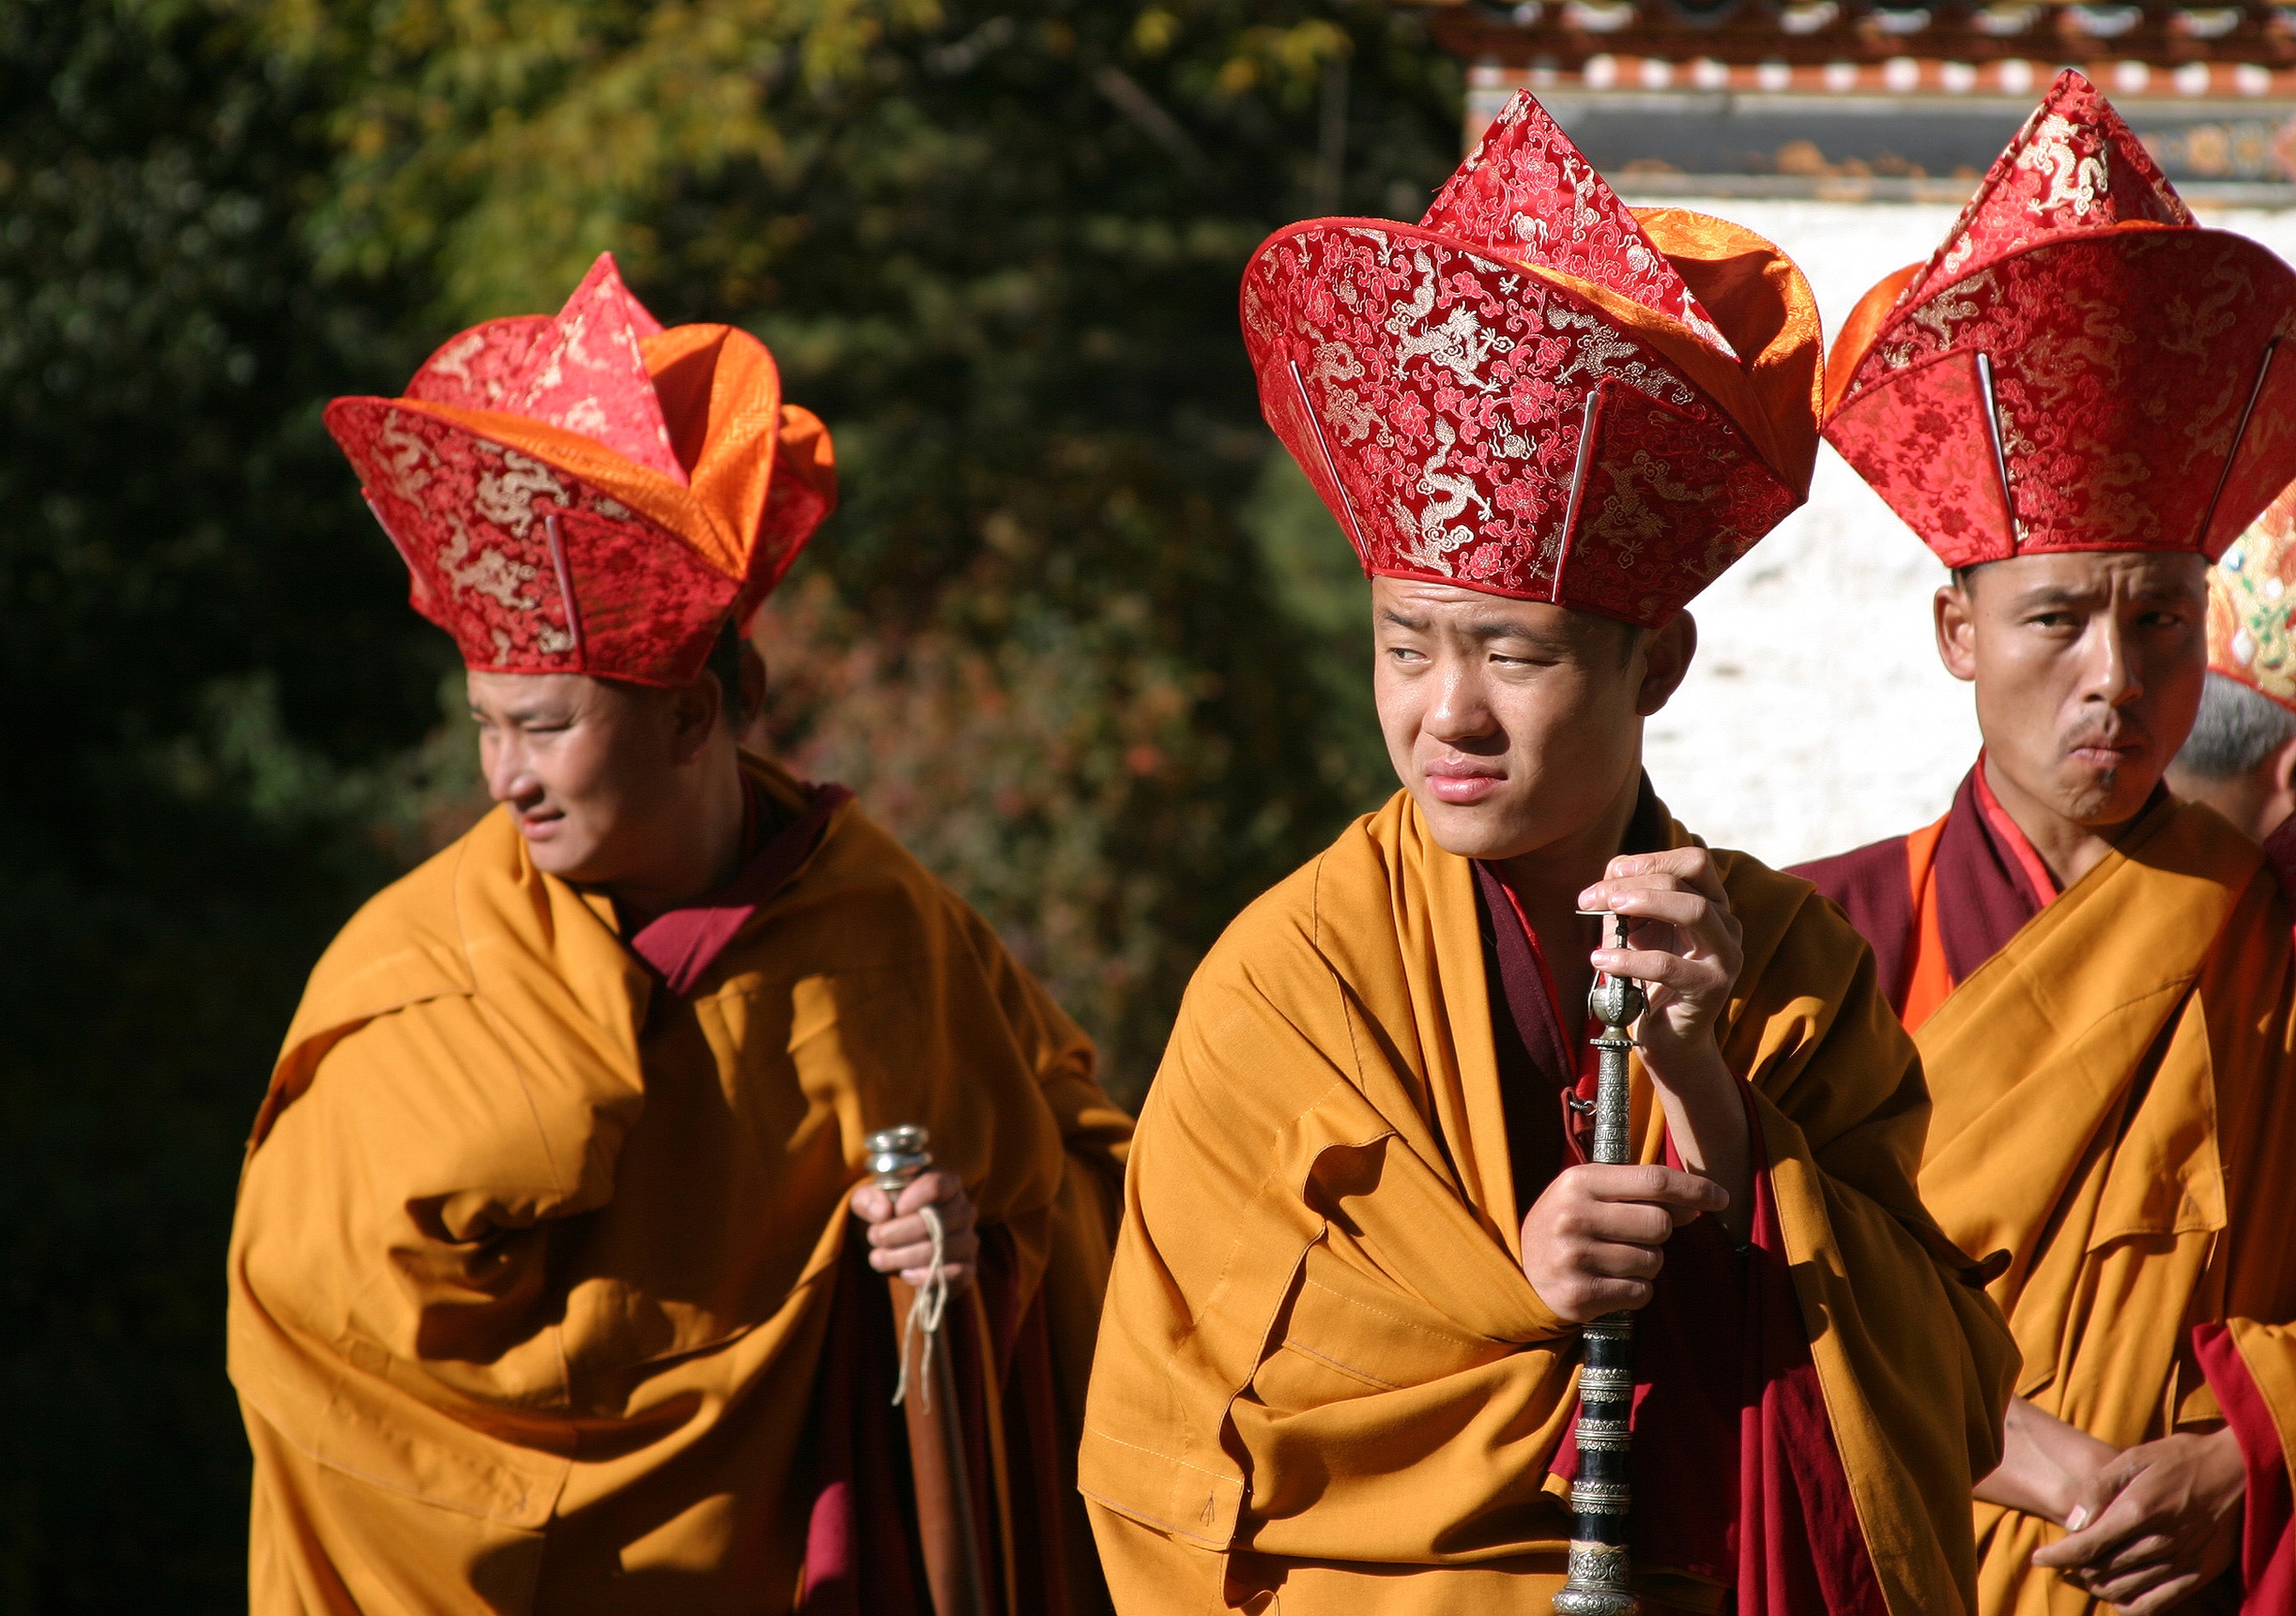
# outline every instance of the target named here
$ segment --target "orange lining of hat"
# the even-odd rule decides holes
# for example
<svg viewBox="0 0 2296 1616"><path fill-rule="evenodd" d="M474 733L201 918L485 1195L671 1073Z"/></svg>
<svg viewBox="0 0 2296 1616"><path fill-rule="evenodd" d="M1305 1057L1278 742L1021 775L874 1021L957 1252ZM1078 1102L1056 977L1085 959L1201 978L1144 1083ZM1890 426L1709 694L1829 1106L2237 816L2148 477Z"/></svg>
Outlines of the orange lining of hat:
<svg viewBox="0 0 2296 1616"><path fill-rule="evenodd" d="M521 415L404 398L391 401L395 408L426 414L585 481L684 540L711 569L737 580L746 577L768 496L783 415L778 371L764 345L737 327L693 324L641 340L641 350L654 382L676 455L689 473L688 488L639 464L588 436Z"/></svg>
<svg viewBox="0 0 2296 1616"><path fill-rule="evenodd" d="M1799 493L1806 493L1816 456L1821 333L1816 301L1805 276L1774 244L1742 226L1677 209L1634 209L1635 216L1743 360L1733 360L1677 321L1605 287L1523 259L1507 258L1596 308L1673 361L1722 407L1779 478Z"/></svg>

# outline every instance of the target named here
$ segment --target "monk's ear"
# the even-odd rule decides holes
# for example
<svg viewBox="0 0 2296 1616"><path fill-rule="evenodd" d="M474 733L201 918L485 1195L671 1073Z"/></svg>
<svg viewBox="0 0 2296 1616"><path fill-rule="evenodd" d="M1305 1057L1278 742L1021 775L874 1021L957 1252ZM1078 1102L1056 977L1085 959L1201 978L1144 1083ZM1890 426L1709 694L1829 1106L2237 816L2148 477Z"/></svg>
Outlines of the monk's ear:
<svg viewBox="0 0 2296 1616"><path fill-rule="evenodd" d="M1644 643L1639 647L1643 675L1636 701L1636 714L1645 718L1662 710L1686 676L1697 648L1697 629L1692 614L1685 609L1656 630L1637 631Z"/></svg>
<svg viewBox="0 0 2296 1616"><path fill-rule="evenodd" d="M715 674L707 673L682 688L661 693L668 705L672 762L679 767L693 762L702 754L726 708L726 693Z"/></svg>
<svg viewBox="0 0 2296 1616"><path fill-rule="evenodd" d="M744 641L741 653L738 679L739 688L736 707L736 731L745 743L751 743L752 732L759 730L769 683L767 666L761 652L753 643Z"/></svg>
<svg viewBox="0 0 2296 1616"><path fill-rule="evenodd" d="M2296 809L2296 739L2292 739L2277 747L2267 759L2268 777L2273 793L2286 801L2292 809Z"/></svg>
<svg viewBox="0 0 2296 1616"><path fill-rule="evenodd" d="M1939 587L1933 597L1933 624L1940 661L1953 677L1966 683L1976 678L1975 633L1975 611L1968 575L1957 571L1953 581Z"/></svg>

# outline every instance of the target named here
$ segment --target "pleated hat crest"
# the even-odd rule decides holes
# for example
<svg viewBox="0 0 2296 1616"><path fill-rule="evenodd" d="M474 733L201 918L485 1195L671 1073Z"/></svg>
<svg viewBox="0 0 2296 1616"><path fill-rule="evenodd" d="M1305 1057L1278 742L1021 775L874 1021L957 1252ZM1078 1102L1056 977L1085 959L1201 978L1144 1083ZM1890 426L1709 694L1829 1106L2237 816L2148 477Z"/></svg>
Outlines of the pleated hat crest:
<svg viewBox="0 0 2296 1616"><path fill-rule="evenodd" d="M1775 247L1736 226L1674 209L1628 209L1527 91L1515 96L1416 226L1368 218L1314 219L1277 231L1254 253L1241 290L1241 317L1266 419L1308 476L1371 575L1419 578L1568 606L1652 627L1669 619L1805 497L1815 453L1820 351L1816 313L1805 280Z"/></svg>
<svg viewBox="0 0 2296 1616"><path fill-rule="evenodd" d="M2229 232L2201 228L2132 131L2086 78L2068 69L1994 165L1945 241L1927 262L1896 273L1866 293L1837 337L1827 367L1825 437L1949 566L1963 567L2039 551L2221 551L2296 474L2296 354L2282 351L2296 316L2296 273L2260 244Z"/></svg>
<svg viewBox="0 0 2296 1616"><path fill-rule="evenodd" d="M430 357L398 398L348 398L330 404L325 423L360 476L369 504L410 570L412 604L450 634L474 671L582 674L676 687L696 677L726 622L743 628L836 501L830 436L810 413L782 402L778 372L765 345L736 328L709 324L663 329L622 284L611 256L601 256L558 316L500 318L456 335Z"/></svg>
<svg viewBox="0 0 2296 1616"><path fill-rule="evenodd" d="M2296 712L2296 486L2282 492L2226 550L2209 576L2208 628L2209 668L2250 686Z"/></svg>

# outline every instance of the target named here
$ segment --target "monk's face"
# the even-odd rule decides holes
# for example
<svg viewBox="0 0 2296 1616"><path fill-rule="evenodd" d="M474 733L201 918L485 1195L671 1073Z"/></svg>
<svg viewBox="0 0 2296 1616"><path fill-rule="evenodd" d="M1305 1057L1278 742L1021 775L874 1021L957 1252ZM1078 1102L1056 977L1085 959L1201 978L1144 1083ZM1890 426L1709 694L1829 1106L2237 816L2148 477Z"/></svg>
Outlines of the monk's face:
<svg viewBox="0 0 2296 1616"><path fill-rule="evenodd" d="M684 691L661 691L579 675L521 675L473 672L468 675L469 706L480 730L481 762L491 796L508 808L538 868L570 881L606 885L632 881L662 863L663 850L691 836L692 773L705 748L718 710L717 682L707 677Z"/></svg>
<svg viewBox="0 0 2296 1616"><path fill-rule="evenodd" d="M1956 677L1972 681L1989 769L2033 806L2092 830L2117 826L2136 815L2183 743L2199 707L2205 671L2205 561L2196 554L2041 553L1985 564L1937 593L1936 624L1941 658Z"/></svg>
<svg viewBox="0 0 2296 1616"><path fill-rule="evenodd" d="M1375 647L1374 692L1390 759L1442 848L1483 860L1515 858L1552 848L1603 821L1639 777L1642 719L1659 710L1678 684L1695 645L1695 628L1685 612L1655 634L1549 603L1518 601L1418 580L1374 578L1372 593Z"/></svg>

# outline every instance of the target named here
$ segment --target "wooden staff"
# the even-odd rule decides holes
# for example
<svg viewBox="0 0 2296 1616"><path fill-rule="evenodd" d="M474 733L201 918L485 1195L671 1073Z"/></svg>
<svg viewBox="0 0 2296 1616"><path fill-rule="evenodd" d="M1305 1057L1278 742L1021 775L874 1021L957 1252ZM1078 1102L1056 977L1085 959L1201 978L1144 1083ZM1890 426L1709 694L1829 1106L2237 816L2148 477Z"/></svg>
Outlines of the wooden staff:
<svg viewBox="0 0 2296 1616"><path fill-rule="evenodd" d="M919 1320L927 1337L919 1368L931 1367L902 1397L929 1588L937 1616L990 1616L980 1547L960 1405L950 1345L932 1341L941 1321ZM873 1134L865 1141L873 1185L895 1202L909 1184L932 1165L927 1129L908 1124ZM899 1353L907 1372L907 1313L919 1297L896 1275L890 1276Z"/></svg>
<svg viewBox="0 0 2296 1616"><path fill-rule="evenodd" d="M1622 1309L1586 1324L1578 1391L1580 1405L1576 1433L1579 1465L1570 1490L1573 1522L1566 1583L1553 1599L1553 1609L1563 1616L1636 1616L1641 1606L1632 1589L1628 1525L1634 1313ZM1592 1157L1597 1164L1620 1165L1631 1161L1629 1052L1636 1046L1628 1030L1646 1007L1647 997L1638 982L1598 972L1589 996L1589 1013L1603 1025L1603 1036L1592 1041L1600 1053Z"/></svg>

